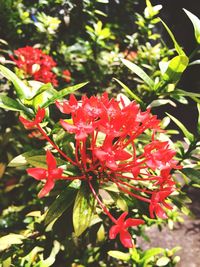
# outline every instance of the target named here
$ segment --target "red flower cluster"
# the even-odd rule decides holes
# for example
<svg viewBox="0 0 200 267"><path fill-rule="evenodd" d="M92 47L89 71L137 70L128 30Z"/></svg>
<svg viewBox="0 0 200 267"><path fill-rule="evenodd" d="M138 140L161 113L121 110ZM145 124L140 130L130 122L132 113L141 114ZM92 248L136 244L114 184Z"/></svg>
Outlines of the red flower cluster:
<svg viewBox="0 0 200 267"><path fill-rule="evenodd" d="M48 171L38 177L38 168L32 168L29 174L37 179L46 179L45 189L42 196L49 192L53 187L55 179L81 179L88 183L91 190L94 196L105 213L107 214L114 224L111 228L109 237L113 240L119 232L121 243L126 247L133 247L131 236L126 229L144 223L144 221L139 219L128 219L124 221L127 214L125 211L117 220L112 216L95 191L93 185L94 181L101 185L105 183L113 183L118 187L119 191L145 202L149 204L150 215L153 219L154 214L161 218L167 218L165 208L171 209L171 206L166 202L166 198L176 189L175 184L170 173L172 169L180 168L177 161L174 158L175 152L170 147L168 142L163 142L156 139L156 132L161 131L159 126L160 122L157 117L151 114L149 109L143 112L135 102L126 103L122 97L117 101L113 99L109 99L106 93L99 98L95 97L88 98L84 95L80 102L72 94L68 100L57 101L56 104L60 111L68 115L71 114L71 121L67 120L60 120L61 126L69 133L74 135L75 141L74 158L70 158L62 151L53 142L40 126L42 110L40 109L36 115L36 118L28 124L26 119L20 119L25 126L34 125L40 132L63 157L77 167L82 174L80 177L62 177L58 171L54 162L52 170L49 166L50 161L47 162L48 166ZM54 172L56 175L49 175ZM145 141L149 138L149 142Z"/></svg>
<svg viewBox="0 0 200 267"><path fill-rule="evenodd" d="M56 66L56 62L53 60L51 56L47 55L41 50L30 46L25 46L27 47L20 48L14 51L14 56L11 56L11 58L16 64L19 69L23 70L24 74L32 77L36 80L45 83L51 82L54 86L58 86L58 82L56 76L52 71L52 68Z"/></svg>

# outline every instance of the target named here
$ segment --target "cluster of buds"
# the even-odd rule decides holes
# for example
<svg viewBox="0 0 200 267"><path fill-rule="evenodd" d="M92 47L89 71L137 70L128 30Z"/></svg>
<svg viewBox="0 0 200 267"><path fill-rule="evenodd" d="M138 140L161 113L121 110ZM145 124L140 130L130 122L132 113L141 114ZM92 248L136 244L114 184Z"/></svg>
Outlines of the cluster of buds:
<svg viewBox="0 0 200 267"><path fill-rule="evenodd" d="M39 197L43 197L53 189L56 180L61 179L70 180L79 179L88 184L91 191L103 211L111 220L114 224L111 228L109 234L110 239L114 239L118 234L123 245L128 248L133 247L132 238L127 228L145 223L142 219L135 219L129 218L125 220L128 213L124 212L118 219L114 218L94 188L93 182L98 183L100 188L103 184L114 184L122 192L129 196L145 202L149 205L149 210L151 219L155 216L165 219L167 216L165 209L173 209L165 200L176 189L176 185L171 176L171 170L180 168L177 161L174 158L176 152L171 149L168 142L156 139L157 133L161 131L160 126L160 122L154 114L153 116L148 108L146 111L141 111L138 104L126 100L122 95L118 100L110 99L105 92L100 98L93 96L88 98L84 95L79 102L74 95L70 96L69 100L56 101L56 105L60 111L68 116L71 115L71 119L65 120L61 119L60 124L68 134L74 135L74 155L72 159L62 151L50 138L40 124L43 120L45 116L45 110L39 108L34 120L30 121L23 117L19 118L26 128L35 127L41 134L58 152L60 156L75 166L79 169L80 176L64 176L62 167L57 167L55 158L52 153L48 150L46 154L47 169L39 168L30 168L27 170L28 174L38 180L46 180L45 187L39 192ZM150 142L146 143L140 141L142 136L148 137Z"/></svg>
<svg viewBox="0 0 200 267"><path fill-rule="evenodd" d="M41 50L30 46L27 46L14 50L14 56L12 55L10 56L11 58L16 64L19 69L22 70L26 78L32 77L34 80L43 82L44 83L48 83L48 82L52 83L55 87L58 86L58 81L56 76L53 71L53 69L56 65L56 63L51 56L50 56L46 54ZM71 73L67 70L65 70L64 72L63 70L64 79L68 82L70 82Z"/></svg>

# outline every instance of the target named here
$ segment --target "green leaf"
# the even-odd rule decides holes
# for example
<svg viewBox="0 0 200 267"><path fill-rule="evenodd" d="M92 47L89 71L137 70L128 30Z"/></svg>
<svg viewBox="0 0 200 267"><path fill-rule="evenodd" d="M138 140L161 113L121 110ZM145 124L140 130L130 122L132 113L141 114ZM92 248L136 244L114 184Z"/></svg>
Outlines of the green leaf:
<svg viewBox="0 0 200 267"><path fill-rule="evenodd" d="M169 99L156 99L158 100L154 100L148 105L150 106L147 106L151 108L156 107L164 105L169 104L172 106L176 107L176 104L172 101Z"/></svg>
<svg viewBox="0 0 200 267"><path fill-rule="evenodd" d="M198 93L188 92L181 89L176 89L176 93L180 95L191 97L198 97L196 98L200 97L200 93Z"/></svg>
<svg viewBox="0 0 200 267"><path fill-rule="evenodd" d="M0 251L3 251L7 249L12 245L17 244L15 245L19 244L22 244L23 243L22 241L25 237L23 235L11 233L9 234L4 236L0 238Z"/></svg>
<svg viewBox="0 0 200 267"><path fill-rule="evenodd" d="M94 208L95 208L95 200L93 196L90 192L85 186L85 184L83 184L80 189L76 197L76 198L73 210L73 222L75 234L77 237L79 236L89 227L92 220Z"/></svg>
<svg viewBox="0 0 200 267"><path fill-rule="evenodd" d="M191 168L184 168L179 171L181 172L186 176L193 182L196 184L200 185L200 170L198 170Z"/></svg>
<svg viewBox="0 0 200 267"><path fill-rule="evenodd" d="M21 104L17 101L5 95L0 95L0 106L1 108L10 110L15 111L23 111L27 109Z"/></svg>
<svg viewBox="0 0 200 267"><path fill-rule="evenodd" d="M25 166L29 164L33 165L34 166L39 167L46 168L46 160L45 151L43 150L33 150L26 152L16 157L9 162L8 166L11 167L18 167ZM41 155L40 153L44 153L44 155ZM40 155L38 155L39 153Z"/></svg>
<svg viewBox="0 0 200 267"><path fill-rule="evenodd" d="M188 65L191 66L200 64L200 60L196 60L192 62Z"/></svg>
<svg viewBox="0 0 200 267"><path fill-rule="evenodd" d="M141 258L140 263L145 263L147 264L150 259L154 256L155 256L164 252L164 249L162 248L152 248L150 249L145 252L144 253L142 259Z"/></svg>
<svg viewBox="0 0 200 267"><path fill-rule="evenodd" d="M122 63L127 67L133 72L139 76L153 91L154 89L154 82L140 67L133 63L128 60L124 59L121 59Z"/></svg>
<svg viewBox="0 0 200 267"><path fill-rule="evenodd" d="M157 260L156 265L160 267L162 266L166 266L170 261L170 259L168 257L165 256L161 257L161 258Z"/></svg>
<svg viewBox="0 0 200 267"><path fill-rule="evenodd" d="M70 94L86 85L87 84L89 83L87 82L83 82L85 83L81 83L67 88L65 88L58 92L54 94L54 96L49 99L44 103L43 104L41 107L41 108L45 108L54 103L56 100L61 99L69 94Z"/></svg>
<svg viewBox="0 0 200 267"><path fill-rule="evenodd" d="M7 68L1 65L0 66L0 73L6 78L13 83L14 87L15 87L16 91L17 94L20 99L29 99L31 96L31 92L29 87L23 82L11 71Z"/></svg>
<svg viewBox="0 0 200 267"><path fill-rule="evenodd" d="M199 43L200 45L200 20L197 16L193 14L189 11L185 9L183 9L184 11L187 15L191 21L193 25L194 29L195 36L197 43Z"/></svg>
<svg viewBox="0 0 200 267"><path fill-rule="evenodd" d="M173 83L177 82L180 78L182 74L188 65L189 61L188 57L183 55L180 55L173 58L168 62L168 66L164 74L163 73L163 78L165 81L169 81L169 82Z"/></svg>
<svg viewBox="0 0 200 267"><path fill-rule="evenodd" d="M142 104L144 104L142 100L128 88L124 83L119 80L115 78L112 78L119 83L128 95L129 95L135 100L139 103Z"/></svg>
<svg viewBox="0 0 200 267"><path fill-rule="evenodd" d="M57 93L57 92L53 87L51 83L44 84L40 82L36 81L28 81L28 82L32 88L36 89L32 91L32 96L30 100L34 98L40 94L46 91L53 93Z"/></svg>
<svg viewBox="0 0 200 267"><path fill-rule="evenodd" d="M73 188L66 188L66 189L62 191L62 192L51 205L48 210L45 219L45 225L47 225L51 223L53 221L58 219L72 204L74 200L76 195L75 192L77 192L77 190Z"/></svg>
<svg viewBox="0 0 200 267"><path fill-rule="evenodd" d="M130 254L128 253L124 253L120 251L114 250L110 250L112 251L108 251L108 255L114 258L128 262L130 259Z"/></svg>
<svg viewBox="0 0 200 267"><path fill-rule="evenodd" d="M166 113L173 122L180 128L184 135L190 142L194 141L194 135L190 132L189 132L185 126L177 119L171 115L167 113Z"/></svg>
<svg viewBox="0 0 200 267"><path fill-rule="evenodd" d="M174 44L174 46L178 54L181 55L186 56L185 52L184 52L177 42L173 34L165 22L160 19L160 20L164 26L171 38Z"/></svg>

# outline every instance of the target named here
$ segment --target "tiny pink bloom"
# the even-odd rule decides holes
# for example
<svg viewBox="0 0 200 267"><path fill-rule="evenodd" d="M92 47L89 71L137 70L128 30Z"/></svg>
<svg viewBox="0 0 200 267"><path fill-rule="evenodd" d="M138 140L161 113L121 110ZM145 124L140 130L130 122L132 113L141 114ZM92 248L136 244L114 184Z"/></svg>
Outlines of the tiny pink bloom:
<svg viewBox="0 0 200 267"><path fill-rule="evenodd" d="M28 168L27 171L28 174L37 180L46 180L46 182L43 188L39 193L38 196L39 198L43 197L47 194L53 189L54 185L54 181L61 178L63 171L61 168L57 168L56 164L56 160L52 154L49 150L47 150L46 155L47 169L41 168Z"/></svg>
<svg viewBox="0 0 200 267"><path fill-rule="evenodd" d="M45 110L46 109L42 108L39 107L34 120L31 121L24 118L25 117L19 116L19 119L24 126L28 129L34 128L37 124L41 123L45 116Z"/></svg>
<svg viewBox="0 0 200 267"><path fill-rule="evenodd" d="M118 234L119 234L120 240L124 247L130 248L134 247L131 236L127 229L130 227L137 226L141 224L144 224L144 221L140 219L136 219L128 218L126 221L125 218L128 214L128 212L124 212L117 220L115 225L110 228L109 234L109 238L111 239L115 239L117 235Z"/></svg>

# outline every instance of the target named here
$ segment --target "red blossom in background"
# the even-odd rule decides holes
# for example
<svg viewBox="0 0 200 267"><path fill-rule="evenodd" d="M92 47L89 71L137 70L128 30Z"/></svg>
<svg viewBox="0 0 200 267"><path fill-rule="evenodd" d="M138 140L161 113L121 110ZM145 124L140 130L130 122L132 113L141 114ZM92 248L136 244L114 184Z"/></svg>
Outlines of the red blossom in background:
<svg viewBox="0 0 200 267"><path fill-rule="evenodd" d="M62 73L63 77L67 83L70 83L71 79L71 72L68 70L64 70Z"/></svg>
<svg viewBox="0 0 200 267"><path fill-rule="evenodd" d="M47 55L41 50L30 46L25 46L27 47L20 48L14 51L14 56L10 56L11 58L16 64L19 69L23 70L24 74L28 76L32 77L36 80L45 83L51 82L54 86L58 86L58 81L55 74L52 72L52 68L56 66L56 63L51 56Z"/></svg>
<svg viewBox="0 0 200 267"><path fill-rule="evenodd" d="M45 138L60 154L64 159L68 161L76 167L81 176L77 177L73 176L64 178L67 180L81 179L88 183L92 193L103 210L115 225L110 228L110 238L114 239L119 232L121 243L126 247L131 247L133 246L131 237L127 230L130 226L136 226L143 223L143 220L137 219L131 219L124 220L128 213L124 213L116 220L111 214L99 197L93 186L93 182L98 182L99 186L105 183L114 183L118 188L120 192L147 203L148 204L151 217L157 216L164 219L167 217L165 209L169 209L173 208L166 202L167 197L176 189L176 183L172 180L171 170L181 168L174 158L175 152L170 146L168 142L164 142L156 139L157 133L162 132L160 128L160 122L154 114L153 116L148 108L146 111L141 111L138 105L134 102L125 103L122 97L117 101L113 99L109 99L105 92L100 98L93 96L89 98L83 96L79 102L72 94L68 100L56 101L56 105L63 114L71 115L71 120L60 120L60 123L67 133L74 135L74 155L72 159L64 153L49 137L39 124L44 117L40 109L33 121L29 121L23 118L19 119L27 127L35 125L40 132ZM46 195L53 187L55 179L64 179L58 175L54 176L53 180L49 178L49 173L54 172L56 166L54 161L52 169L50 168L51 162L47 161L48 172L39 171L43 178L51 180L50 185L42 196ZM29 174L38 179L37 171L35 177L29 170ZM149 137L149 143L146 141Z"/></svg>

